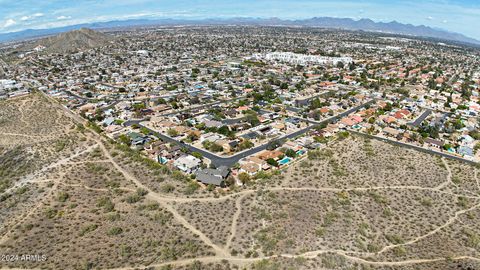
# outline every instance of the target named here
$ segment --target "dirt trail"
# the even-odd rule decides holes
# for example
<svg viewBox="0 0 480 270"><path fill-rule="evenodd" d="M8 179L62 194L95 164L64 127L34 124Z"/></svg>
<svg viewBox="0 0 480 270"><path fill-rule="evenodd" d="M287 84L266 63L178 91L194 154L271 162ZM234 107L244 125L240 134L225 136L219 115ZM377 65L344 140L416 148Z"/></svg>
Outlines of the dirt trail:
<svg viewBox="0 0 480 270"><path fill-rule="evenodd" d="M113 158L102 142L97 140L98 143L106 156L117 170L124 175L124 177L132 182L139 188L146 190L149 193L145 196L152 200L156 201L173 215L174 219L200 238L203 242L214 249L217 255L226 256L228 255L228 252L223 248L215 244L204 234L192 225L182 216L169 204L167 202L171 200L165 200L165 198L154 192L142 183L135 177L128 172L117 163Z"/></svg>
<svg viewBox="0 0 480 270"><path fill-rule="evenodd" d="M59 184L68 187L79 187L83 188L87 190L93 191L104 192L111 192L112 190L113 189L105 188L94 188L86 185L80 184L67 184L61 183ZM135 190L133 189L122 187L120 187L118 188L115 189L131 192L135 192Z"/></svg>
<svg viewBox="0 0 480 270"><path fill-rule="evenodd" d="M225 260L233 264L241 267L266 259L271 259L280 257L292 259L299 258L313 259L322 254L334 254L345 257L348 260L363 264L379 266L405 266L419 264L424 264L449 260L470 260L479 262L480 258L468 256L459 256L447 259L443 257L430 259L415 259L399 261L373 261L349 255L344 250L321 250L323 251L309 252L296 255L288 254L284 254L277 256L266 256L254 258L242 258L230 256L225 257L217 256L201 257L186 259L143 266L131 267L110 268L109 270L132 270L144 267L153 267L157 268L170 265L178 267L187 265L197 261L204 263L219 263Z"/></svg>
<svg viewBox="0 0 480 270"><path fill-rule="evenodd" d="M478 171L476 168L474 171L474 178L475 178L478 190L479 193L480 191L480 181L478 177Z"/></svg>
<svg viewBox="0 0 480 270"><path fill-rule="evenodd" d="M183 259L144 266L139 266L112 268L118 270L136 269L144 267L161 267L167 265L182 266L198 261L204 263L213 263L225 260L240 267L265 259L280 257L289 258L300 258L313 259L323 254L335 254L353 262L379 266L401 266L436 262L448 260L444 258L416 259L397 261L372 261L365 258L377 255L399 246L404 246L413 244L437 233L457 221L460 216L470 211L480 208L480 195L464 196L468 198L477 199L477 204L469 208L456 212L447 222L424 234L402 244L384 246L378 253L351 252L343 250L314 250L299 254L283 254L275 256L262 256L255 258L247 258L232 256L228 251L236 235L238 220L242 212L242 202L249 194L253 194L257 190L245 190L217 198L182 198L162 195L154 192L116 162L113 158L99 135L95 134L88 134L96 143L85 150L55 163L36 173L39 173L60 165L69 164L70 160L88 150L90 151L99 146L109 162L128 180L132 182L137 187L147 191L147 198L157 202L173 215L174 219L198 237L215 251L216 255ZM210 238L190 223L174 209L174 203L223 201L238 196L235 202L236 210L232 219L230 233L224 248L214 244ZM441 158L448 172L447 181L434 188L429 188L418 186L393 186L371 187L362 187L343 189L326 187L322 188L310 188L306 187L298 188L277 187L263 189L270 191L308 191L329 192L352 191L362 191L390 189L407 190L422 190L440 193L451 196L459 195L441 189L453 183L451 169L446 160ZM73 114L60 104L56 103L66 114L77 122L84 122L84 120ZM450 259L455 260L469 260L480 261L480 258L465 256L459 256ZM80 184L74 185L96 191L108 191L108 189L101 189L93 188ZM35 208L18 222L25 220L37 208ZM480 191L480 183L475 169L475 178ZM8 235L6 233L0 241L1 244ZM54 187L61 183L57 180ZM45 95L50 101L52 99Z"/></svg>
<svg viewBox="0 0 480 270"><path fill-rule="evenodd" d="M452 179L452 172L450 167L446 161L446 159L442 157L441 159L444 166L447 171L447 180L436 187L433 189L438 190L440 190L451 184L453 184Z"/></svg>
<svg viewBox="0 0 480 270"><path fill-rule="evenodd" d="M12 186L4 192L5 194L9 193L18 188L26 184L31 182L35 182L35 178L46 172L51 169L64 165L67 165L70 161L71 160L84 154L93 151L99 145L95 144L94 144L81 151L79 151L69 156L59 160L54 163L51 164L24 177L18 181Z"/></svg>
<svg viewBox="0 0 480 270"><path fill-rule="evenodd" d="M330 192L355 191L389 190L387 189L406 190L415 190L430 191L451 196L458 196L458 194L450 193L452 192L438 190L434 188L429 188L418 186L381 186L377 187L368 187L346 188L324 188L304 187L300 188L278 187L263 189L266 191L307 191ZM230 194L217 197L205 197L195 198L177 197L151 192L156 194L162 201L169 202L181 203L202 202L217 202L224 201L233 197L245 195L252 194L256 192L256 190L251 189L249 190L245 190ZM466 198L476 199L480 199L480 195L471 196L465 195Z"/></svg>
<svg viewBox="0 0 480 270"><path fill-rule="evenodd" d="M34 139L43 138L48 139L52 138L50 136L38 135L32 135L24 134L14 133L4 132L0 132L0 135L7 136L17 136L31 138L36 138Z"/></svg>
<svg viewBox="0 0 480 270"><path fill-rule="evenodd" d="M232 223L229 237L228 238L225 247L226 250L229 250L230 247L232 242L235 237L237 230L238 219L241 214L242 210L242 204L243 200L246 195L247 194L245 194L237 198L235 202L236 210L232 219Z"/></svg>
<svg viewBox="0 0 480 270"><path fill-rule="evenodd" d="M388 245L383 248L378 252L376 254L381 254L382 253L396 247L410 245L428 237L434 234L435 234L444 228L454 223L458 218L461 215L474 210L480 207L480 203L470 207L470 208L455 212L454 216L447 220L447 222L431 231L423 235L417 237L411 240L401 244ZM371 254L371 255L375 255L375 254Z"/></svg>
<svg viewBox="0 0 480 270"><path fill-rule="evenodd" d="M8 227L13 228L18 226L24 222L34 213L47 201L50 199L54 191L56 191L59 184L66 174L66 172L61 172L59 177L58 178L53 180L54 182L53 186L52 187L49 192L41 197L40 201L33 206L30 211L28 211L26 215L22 217L14 224ZM0 239L0 245L4 244L5 242L9 240L10 232L6 232Z"/></svg>

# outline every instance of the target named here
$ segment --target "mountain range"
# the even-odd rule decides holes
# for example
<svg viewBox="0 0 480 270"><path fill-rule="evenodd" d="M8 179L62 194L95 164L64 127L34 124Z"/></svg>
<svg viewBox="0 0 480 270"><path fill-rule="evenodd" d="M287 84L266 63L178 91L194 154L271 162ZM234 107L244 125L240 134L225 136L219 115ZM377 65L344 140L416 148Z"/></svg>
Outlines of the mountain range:
<svg viewBox="0 0 480 270"><path fill-rule="evenodd" d="M211 25L276 26L316 27L325 28L351 30L358 30L411 36L432 38L470 44L480 45L480 41L461 34L422 25L403 24L395 21L389 22L378 22L368 19L364 19L356 20L348 18L316 17L308 19L287 20L276 18L240 18L218 19L185 20L181 19L157 19L153 20L143 19L117 21L113 21L74 25L63 27L47 29L32 29L16 32L0 34L0 42L6 42L29 39L46 36L83 28L100 29L119 28L147 26L200 25Z"/></svg>

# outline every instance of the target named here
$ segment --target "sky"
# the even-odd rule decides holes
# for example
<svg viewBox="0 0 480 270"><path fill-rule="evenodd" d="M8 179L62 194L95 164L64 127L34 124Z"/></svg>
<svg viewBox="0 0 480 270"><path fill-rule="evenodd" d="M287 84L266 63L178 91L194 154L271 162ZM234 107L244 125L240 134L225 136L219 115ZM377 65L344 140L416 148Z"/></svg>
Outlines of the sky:
<svg viewBox="0 0 480 270"><path fill-rule="evenodd" d="M325 16L358 19L365 18L385 22L395 21L417 25L425 25L463 34L480 40L480 0L345 0L226 0L106 0L0 0L0 33L13 32L28 29L43 29L84 23L109 21L114 20L170 18L192 19L242 17L253 17L266 18L277 17L283 19L299 19Z"/></svg>

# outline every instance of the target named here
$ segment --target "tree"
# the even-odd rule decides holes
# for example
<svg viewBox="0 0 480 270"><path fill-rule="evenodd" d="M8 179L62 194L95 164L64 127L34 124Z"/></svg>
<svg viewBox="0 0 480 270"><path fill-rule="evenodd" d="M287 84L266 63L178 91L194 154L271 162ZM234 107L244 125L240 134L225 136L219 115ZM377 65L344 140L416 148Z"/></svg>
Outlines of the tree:
<svg viewBox="0 0 480 270"><path fill-rule="evenodd" d="M476 143L474 147L474 151L477 152L479 149L480 151L480 142L478 143Z"/></svg>
<svg viewBox="0 0 480 270"><path fill-rule="evenodd" d="M384 109L386 111L390 111L394 108L393 107L391 103L386 103L386 105Z"/></svg>
<svg viewBox="0 0 480 270"><path fill-rule="evenodd" d="M202 158L203 160L203 155L201 153L197 152L192 152L191 155L201 160Z"/></svg>
<svg viewBox="0 0 480 270"><path fill-rule="evenodd" d="M138 111L146 108L146 105L143 103L137 103L132 106L136 111Z"/></svg>
<svg viewBox="0 0 480 270"><path fill-rule="evenodd" d="M217 132L220 134L224 135L228 137L234 136L234 133L230 130L228 126L225 125L218 128Z"/></svg>
<svg viewBox="0 0 480 270"><path fill-rule="evenodd" d="M276 140L272 140L274 141L270 141L267 146L267 148L266 146L267 150L273 150L281 146L281 142Z"/></svg>
<svg viewBox="0 0 480 270"><path fill-rule="evenodd" d="M455 130L456 129L458 130L463 128L464 126L464 125L461 119L456 119L454 123Z"/></svg>
<svg viewBox="0 0 480 270"><path fill-rule="evenodd" d="M250 140L246 139L242 141L239 145L239 149L240 151L243 150L248 149L253 147L254 145Z"/></svg>
<svg viewBox="0 0 480 270"><path fill-rule="evenodd" d="M241 184L247 184L250 180L250 175L245 172L243 172L239 174L238 176L239 180L243 183Z"/></svg>
<svg viewBox="0 0 480 270"><path fill-rule="evenodd" d="M199 137L196 133L192 132L190 132L187 137L190 141L195 141L199 139Z"/></svg>
<svg viewBox="0 0 480 270"><path fill-rule="evenodd" d="M141 127L140 132L145 135L147 135L151 132L150 131L149 129L145 127Z"/></svg>
<svg viewBox="0 0 480 270"><path fill-rule="evenodd" d="M245 118L245 121L249 123L252 126L256 126L260 124L260 120L258 118L257 114L254 112L250 113L248 113Z"/></svg>
<svg viewBox="0 0 480 270"><path fill-rule="evenodd" d="M119 141L124 144L129 146L131 145L131 141L130 137L124 134L121 134L118 138Z"/></svg>
<svg viewBox="0 0 480 270"><path fill-rule="evenodd" d="M219 152L223 151L223 147L220 145L216 143L211 143L208 148L210 151L215 152Z"/></svg>
<svg viewBox="0 0 480 270"><path fill-rule="evenodd" d="M277 161L272 158L270 158L266 160L267 164L272 165L270 166L278 167L279 165Z"/></svg>
<svg viewBox="0 0 480 270"><path fill-rule="evenodd" d="M310 106L313 111L313 109L317 109L321 107L322 107L323 104L322 103L319 99L320 98L316 98L312 100Z"/></svg>
<svg viewBox="0 0 480 270"><path fill-rule="evenodd" d="M349 65L349 70L351 71L355 70L356 67L354 62L351 62Z"/></svg>
<svg viewBox="0 0 480 270"><path fill-rule="evenodd" d="M179 135L177 130L176 130L172 128L171 128L167 130L167 134L171 137L175 137Z"/></svg>
<svg viewBox="0 0 480 270"><path fill-rule="evenodd" d="M345 138L349 137L349 132L347 131L343 131L338 133L338 138L342 140L343 139L347 139Z"/></svg>
<svg viewBox="0 0 480 270"><path fill-rule="evenodd" d="M287 149L285 152L285 155L292 158L296 157L296 153L295 151L291 149Z"/></svg>

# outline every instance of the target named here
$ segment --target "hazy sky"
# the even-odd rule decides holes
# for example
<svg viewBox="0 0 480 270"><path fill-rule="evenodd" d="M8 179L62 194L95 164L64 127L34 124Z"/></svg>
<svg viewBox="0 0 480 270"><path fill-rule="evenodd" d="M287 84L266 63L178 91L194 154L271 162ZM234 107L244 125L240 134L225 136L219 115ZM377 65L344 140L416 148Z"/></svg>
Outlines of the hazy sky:
<svg viewBox="0 0 480 270"><path fill-rule="evenodd" d="M350 0L346 1L336 0L230 0L177 0L171 1L157 0L19 0L0 0L0 32L11 32L31 28L48 28L90 22L144 18L196 18L255 17L277 17L286 19L328 16L332 17L369 18L375 21L396 21L418 25L422 24L461 33L474 38L480 39L480 0L384 0Z"/></svg>

